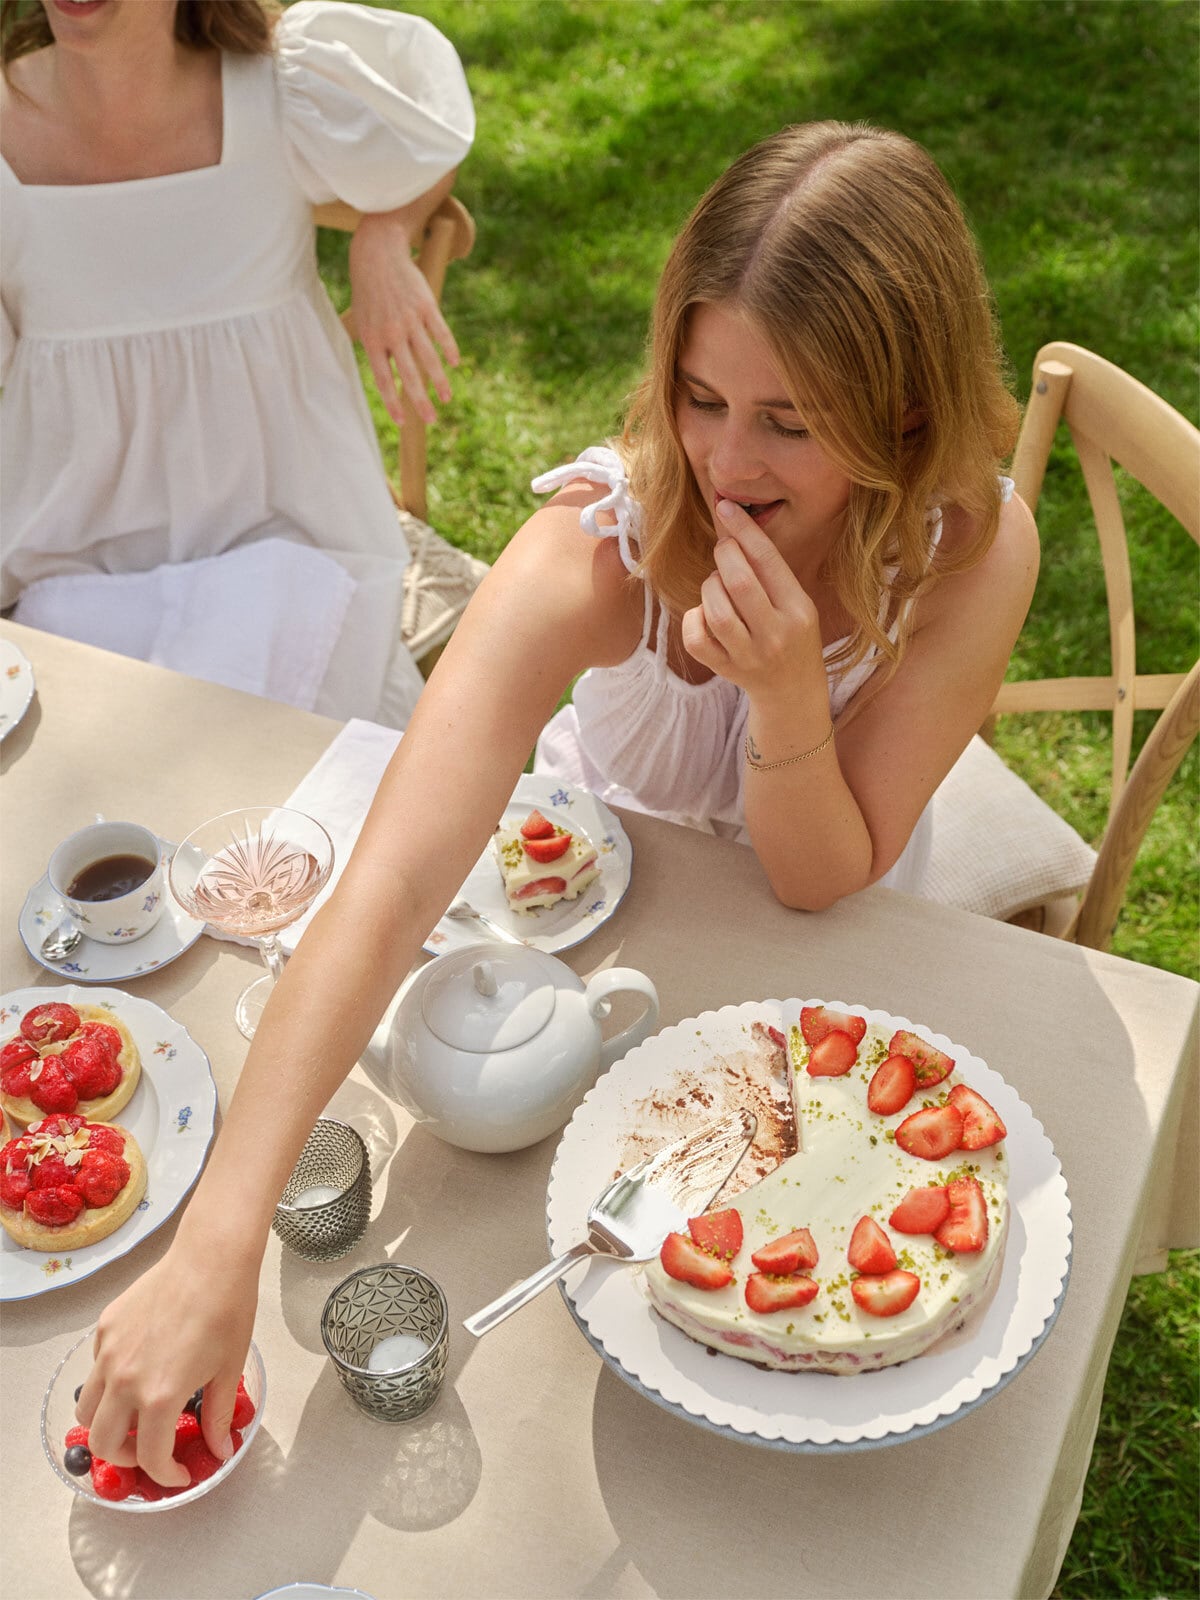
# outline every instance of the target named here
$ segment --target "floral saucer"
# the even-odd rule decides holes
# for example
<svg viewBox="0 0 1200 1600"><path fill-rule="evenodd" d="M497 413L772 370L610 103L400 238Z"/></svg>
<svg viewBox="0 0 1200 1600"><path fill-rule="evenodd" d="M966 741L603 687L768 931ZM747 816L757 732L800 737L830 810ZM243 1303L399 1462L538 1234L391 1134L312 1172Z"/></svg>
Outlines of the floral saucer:
<svg viewBox="0 0 1200 1600"><path fill-rule="evenodd" d="M159 921L147 934L126 944L108 944L86 937L63 959L54 963L41 955L41 945L46 936L68 913L44 874L29 892L19 918L19 934L30 956L46 970L79 983L111 983L129 980L166 965L190 949L204 931L204 923L191 917L170 894ZM162 840L164 860L168 859L176 846Z"/></svg>
<svg viewBox="0 0 1200 1600"><path fill-rule="evenodd" d="M33 669L28 659L18 647L9 640L0 640L0 741L23 719L36 690Z"/></svg>

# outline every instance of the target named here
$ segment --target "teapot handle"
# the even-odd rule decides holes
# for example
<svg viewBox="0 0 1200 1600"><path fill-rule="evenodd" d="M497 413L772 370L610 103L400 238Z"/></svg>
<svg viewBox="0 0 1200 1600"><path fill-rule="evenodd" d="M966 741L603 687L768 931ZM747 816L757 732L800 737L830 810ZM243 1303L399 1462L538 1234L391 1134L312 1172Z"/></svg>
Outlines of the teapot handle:
<svg viewBox="0 0 1200 1600"><path fill-rule="evenodd" d="M625 1029L602 1044L599 1070L606 1070L618 1059L645 1039L658 1023L659 1003L656 987L648 977L635 969L618 967L599 972L587 983L584 997L591 1016L598 1021L607 1015L611 1008L607 996L618 992L629 991L639 993L647 999L647 1006L641 1017Z"/></svg>

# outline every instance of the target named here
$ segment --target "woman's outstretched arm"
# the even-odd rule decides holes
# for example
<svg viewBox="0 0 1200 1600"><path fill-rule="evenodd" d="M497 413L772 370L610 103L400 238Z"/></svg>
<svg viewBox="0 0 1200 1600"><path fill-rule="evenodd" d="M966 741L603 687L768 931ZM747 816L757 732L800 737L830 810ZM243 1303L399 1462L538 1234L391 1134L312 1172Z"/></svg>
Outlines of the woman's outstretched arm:
<svg viewBox="0 0 1200 1600"><path fill-rule="evenodd" d="M361 1053L428 933L480 855L540 730L572 677L591 663L617 660L636 645L642 615L611 540L597 543L578 532L578 491L539 511L516 536L472 601L418 705L335 891L306 932L265 1010L215 1147L167 1254L102 1313L97 1333L94 1365L77 1406L96 1454L123 1464L137 1462L164 1485L187 1476L172 1458L175 1419L188 1395L204 1384L203 1430L210 1449L227 1455L234 1396L254 1322L259 1271L275 1205L311 1126ZM371 957L362 957L362 929L372 929Z"/></svg>

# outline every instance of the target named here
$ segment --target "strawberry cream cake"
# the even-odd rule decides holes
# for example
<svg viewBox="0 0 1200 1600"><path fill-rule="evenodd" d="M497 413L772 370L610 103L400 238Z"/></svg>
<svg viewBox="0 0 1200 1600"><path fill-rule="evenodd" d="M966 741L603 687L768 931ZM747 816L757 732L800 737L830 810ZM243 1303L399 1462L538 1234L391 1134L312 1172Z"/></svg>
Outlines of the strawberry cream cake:
<svg viewBox="0 0 1200 1600"><path fill-rule="evenodd" d="M146 1192L147 1170L143 1155L132 1134L117 1125L92 1123L79 1115L59 1114L37 1121L0 1150L0 1225L23 1248L52 1252L80 1249L110 1235L130 1217Z"/></svg>
<svg viewBox="0 0 1200 1600"><path fill-rule="evenodd" d="M999 1275L1008 1217L1005 1127L992 1106L962 1080L952 1058L908 1028L879 1026L852 1011L810 1004L788 1034L770 1030L791 1071L800 1148L773 1171L737 1195L736 1204L689 1221L689 1234L669 1234L659 1259L645 1268L645 1283L654 1309L690 1337L717 1351L774 1369L854 1375L918 1357L982 1306Z"/></svg>
<svg viewBox="0 0 1200 1600"><path fill-rule="evenodd" d="M126 1025L107 1007L49 1002L28 1009L17 1032L0 1047L0 1104L10 1123L21 1129L52 1113L79 1114L91 1122L107 1122L130 1100L142 1071L139 1051Z"/></svg>
<svg viewBox="0 0 1200 1600"><path fill-rule="evenodd" d="M515 830L501 828L495 833L493 846L510 909L520 912L552 906L565 899L574 899L598 877L597 851L583 834L570 832L555 825L534 809Z"/></svg>

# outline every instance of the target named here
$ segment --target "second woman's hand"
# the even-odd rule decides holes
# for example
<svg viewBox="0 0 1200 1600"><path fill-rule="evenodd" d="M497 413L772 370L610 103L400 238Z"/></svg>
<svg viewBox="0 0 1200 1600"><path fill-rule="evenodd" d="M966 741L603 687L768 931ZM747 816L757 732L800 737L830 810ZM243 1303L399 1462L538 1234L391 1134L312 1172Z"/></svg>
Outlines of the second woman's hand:
<svg viewBox="0 0 1200 1600"><path fill-rule="evenodd" d="M399 213L380 213L362 217L350 244L350 275L356 336L361 341L387 412L398 425L403 421L402 397L407 397L417 416L427 424L435 421L436 413L428 392L430 385L443 403L452 397L443 362L457 366L459 350L428 283L412 255L410 225Z"/></svg>

